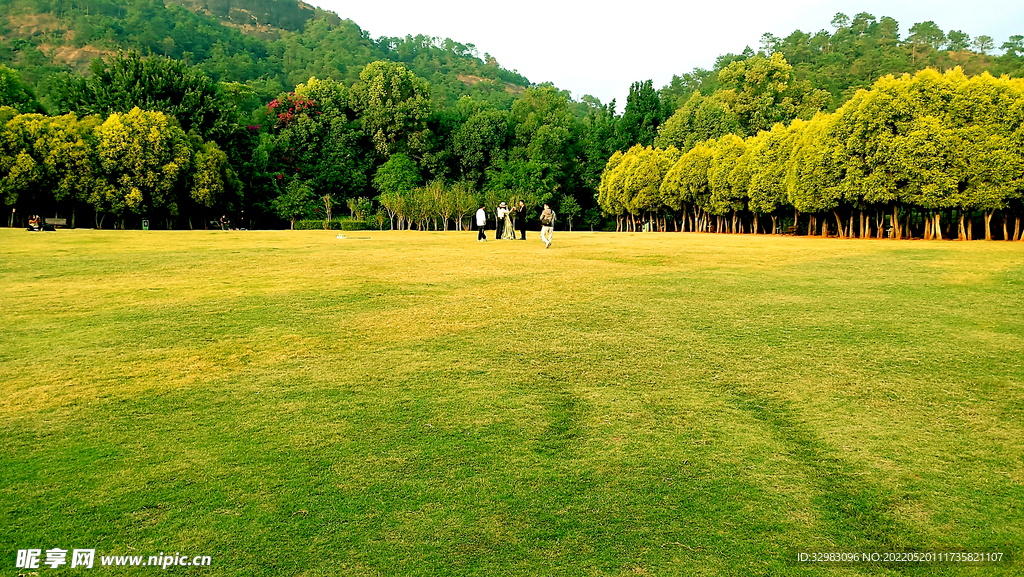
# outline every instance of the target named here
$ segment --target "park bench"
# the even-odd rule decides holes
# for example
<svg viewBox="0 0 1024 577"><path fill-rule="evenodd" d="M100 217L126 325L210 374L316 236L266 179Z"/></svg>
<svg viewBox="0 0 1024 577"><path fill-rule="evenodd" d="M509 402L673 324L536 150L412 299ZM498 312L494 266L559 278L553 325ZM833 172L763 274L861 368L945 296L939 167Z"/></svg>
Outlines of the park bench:
<svg viewBox="0 0 1024 577"><path fill-rule="evenodd" d="M799 228L800 227L794 226L790 226L788 227L787 227L784 234L789 235L794 235L798 234Z"/></svg>
<svg viewBox="0 0 1024 577"><path fill-rule="evenodd" d="M65 218L44 218L44 226L57 227L68 228L67 219Z"/></svg>

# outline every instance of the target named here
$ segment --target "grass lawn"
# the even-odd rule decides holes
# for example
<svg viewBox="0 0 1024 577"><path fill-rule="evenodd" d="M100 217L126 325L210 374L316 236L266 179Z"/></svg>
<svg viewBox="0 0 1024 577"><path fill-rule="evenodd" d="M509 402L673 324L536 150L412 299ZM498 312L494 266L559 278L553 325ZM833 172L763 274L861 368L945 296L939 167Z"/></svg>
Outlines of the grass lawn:
<svg viewBox="0 0 1024 577"><path fill-rule="evenodd" d="M1021 575L1024 561L1024 243L883 241L693 234L556 233L551 251L532 233L528 242L475 242L475 233L384 232L342 241L327 231L212 232L68 231L40 234L0 228L0 575L14 575L17 549L95 548L98 567L101 555L211 555L211 567L168 570L203 575ZM796 551L997 550L1013 553L1012 562L998 566L795 563ZM106 568L98 574L153 574L154 568ZM82 569L40 567L38 575Z"/></svg>

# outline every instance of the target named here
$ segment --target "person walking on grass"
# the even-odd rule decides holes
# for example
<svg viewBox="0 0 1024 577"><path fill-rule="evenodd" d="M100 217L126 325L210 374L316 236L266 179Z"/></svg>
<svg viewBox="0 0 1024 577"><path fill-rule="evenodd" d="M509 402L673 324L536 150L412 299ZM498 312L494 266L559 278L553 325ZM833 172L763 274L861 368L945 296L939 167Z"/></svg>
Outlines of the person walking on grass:
<svg viewBox="0 0 1024 577"><path fill-rule="evenodd" d="M520 199L515 215L516 225L520 233L520 240L526 240L526 210L524 201Z"/></svg>
<svg viewBox="0 0 1024 577"><path fill-rule="evenodd" d="M542 226L540 235L541 239L545 244L545 248L551 248L553 228L556 218L556 214L547 203L545 203L543 212L541 213L540 220Z"/></svg>
<svg viewBox="0 0 1024 577"><path fill-rule="evenodd" d="M483 204L476 213L475 219L478 232L478 242L486 242L485 226L486 224L486 212Z"/></svg>

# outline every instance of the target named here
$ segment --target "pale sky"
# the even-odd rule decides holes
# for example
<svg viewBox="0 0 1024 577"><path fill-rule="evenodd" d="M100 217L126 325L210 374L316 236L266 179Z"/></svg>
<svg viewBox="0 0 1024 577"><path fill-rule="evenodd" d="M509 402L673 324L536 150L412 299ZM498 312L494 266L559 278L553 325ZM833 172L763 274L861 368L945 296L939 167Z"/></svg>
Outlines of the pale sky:
<svg viewBox="0 0 1024 577"><path fill-rule="evenodd" d="M767 31L783 38L796 29L812 33L824 28L831 31L830 21L837 11L852 17L863 10L879 18L890 15L899 22L902 39L914 23L931 20L946 32L958 28L973 37L987 34L995 39L996 48L1011 35L1024 33L1024 1L943 2L916 0L897 2L872 0L815 2L805 0L753 1L656 2L648 0L575 2L530 0L498 3L461 0L359 2L320 0L314 3L352 20L374 37L422 34L450 38L464 44L475 44L481 56L487 51L508 69L516 69L533 83L551 82L577 99L587 93L607 102L616 97L618 111L622 112L631 82L653 78L656 89L670 82L672 75L687 72L696 67L711 68L718 54L742 51L747 44L757 51L761 35Z"/></svg>

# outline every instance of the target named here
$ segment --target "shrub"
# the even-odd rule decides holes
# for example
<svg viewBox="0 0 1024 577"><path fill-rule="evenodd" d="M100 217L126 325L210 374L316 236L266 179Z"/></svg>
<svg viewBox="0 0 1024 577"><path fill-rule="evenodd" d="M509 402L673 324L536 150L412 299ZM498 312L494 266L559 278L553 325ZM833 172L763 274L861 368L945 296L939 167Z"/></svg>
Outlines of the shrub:
<svg viewBox="0 0 1024 577"><path fill-rule="evenodd" d="M368 230L373 228L367 221L348 218L340 218L338 219L332 219L330 223L329 230L351 231ZM324 220L320 219L306 219L295 222L294 230L324 230Z"/></svg>
<svg viewBox="0 0 1024 577"><path fill-rule="evenodd" d="M294 228L296 230L324 230L324 221L321 219L306 219L304 220L295 221Z"/></svg>
<svg viewBox="0 0 1024 577"><path fill-rule="evenodd" d="M372 228L366 220L344 219L332 222L332 224L338 224L339 226L338 230L347 231L369 230Z"/></svg>

